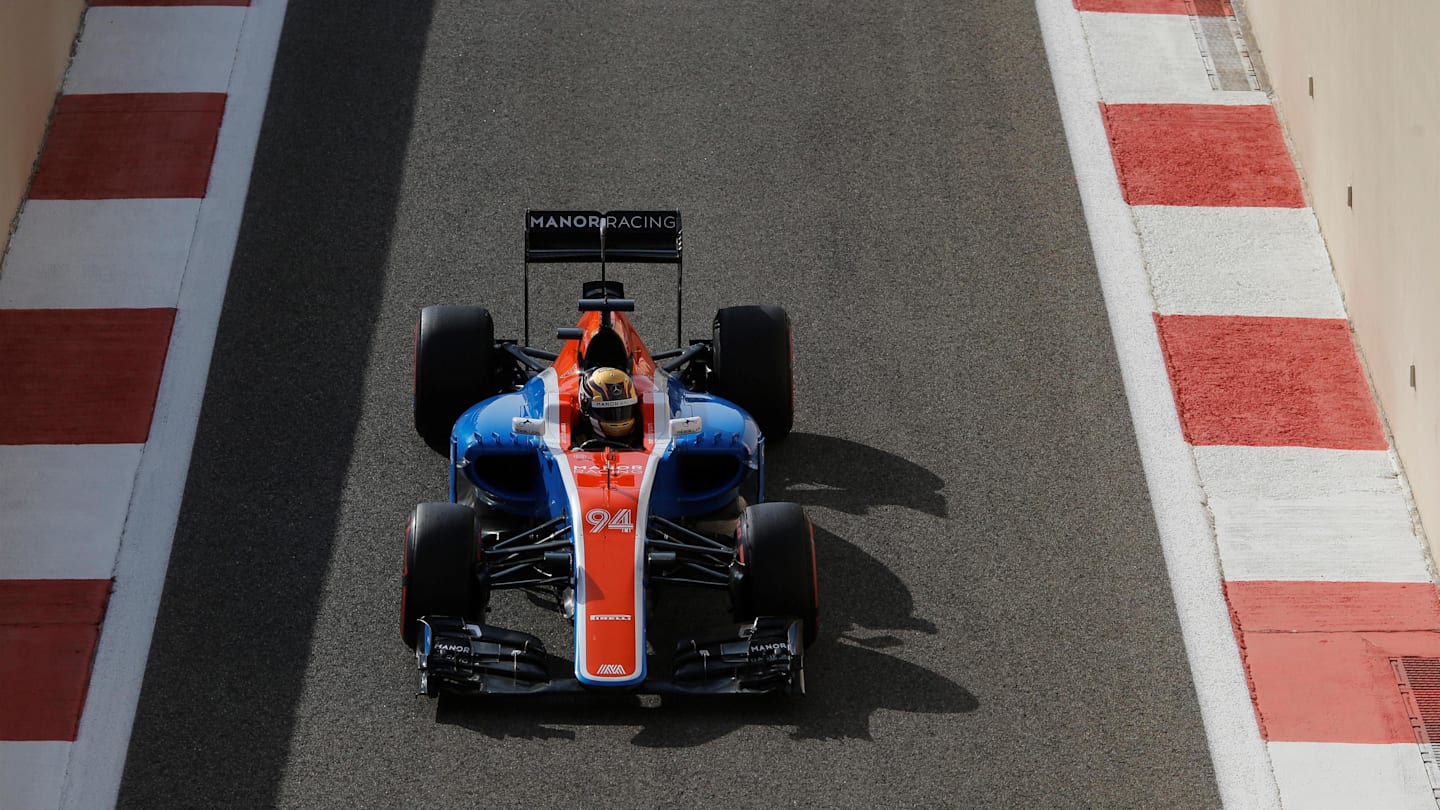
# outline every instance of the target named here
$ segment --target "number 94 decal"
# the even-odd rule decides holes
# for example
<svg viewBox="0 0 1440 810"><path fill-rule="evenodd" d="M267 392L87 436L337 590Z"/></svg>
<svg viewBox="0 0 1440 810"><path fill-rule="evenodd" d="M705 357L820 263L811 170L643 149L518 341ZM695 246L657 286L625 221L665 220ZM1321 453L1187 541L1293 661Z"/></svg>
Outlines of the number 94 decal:
<svg viewBox="0 0 1440 810"><path fill-rule="evenodd" d="M634 523L632 510L628 508L621 509L613 512L599 507L586 512L585 519L592 534L609 530L630 533L634 532Z"/></svg>

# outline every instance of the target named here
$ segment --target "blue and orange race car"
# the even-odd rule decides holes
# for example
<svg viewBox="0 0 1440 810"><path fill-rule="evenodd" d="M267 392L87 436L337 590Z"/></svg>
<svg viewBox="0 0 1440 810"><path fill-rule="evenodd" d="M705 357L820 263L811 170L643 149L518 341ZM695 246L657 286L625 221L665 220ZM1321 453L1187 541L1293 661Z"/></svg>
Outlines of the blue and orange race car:
<svg viewBox="0 0 1440 810"><path fill-rule="evenodd" d="M736 306L717 311L711 338L652 354L625 313L635 309L618 282L607 280L606 263L664 263L676 266L678 331L683 280L681 215L678 211L527 211L525 220L525 341L495 340L491 316L479 306L430 306L423 311L415 332L414 419L419 436L448 460L450 502L417 505L407 526L401 592L402 639L416 651L421 693L528 693L621 689L651 693L804 693L803 654L818 628L818 594L812 525L799 505L764 501L764 447L789 433L794 416L790 318L777 306ZM529 347L529 265L540 262L599 263L599 280L584 283L578 325L558 330L559 353ZM679 639L663 673L654 672L648 635L655 591L673 586L727 591L735 623ZM574 622L573 667L531 634L486 624L492 591L521 588ZM633 406L624 437L593 429L602 407Z"/></svg>

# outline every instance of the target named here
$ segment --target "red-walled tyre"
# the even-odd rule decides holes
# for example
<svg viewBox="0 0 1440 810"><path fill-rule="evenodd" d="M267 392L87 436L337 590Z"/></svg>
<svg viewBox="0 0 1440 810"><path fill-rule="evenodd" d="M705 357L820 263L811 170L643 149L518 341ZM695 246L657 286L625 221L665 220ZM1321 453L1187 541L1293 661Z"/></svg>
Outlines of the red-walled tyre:
<svg viewBox="0 0 1440 810"><path fill-rule="evenodd" d="M407 526L402 573L401 609L401 635L407 645L414 649L421 617L437 615L467 618L474 616L479 588L476 578L480 533L476 511L466 506L448 503L421 503L414 509Z"/></svg>
<svg viewBox="0 0 1440 810"><path fill-rule="evenodd" d="M773 502L748 506L742 514L737 529L737 563L731 586L732 607L736 621L747 622L758 616L787 617L803 621L804 642L807 647L817 639L819 624L818 583L811 521L798 504Z"/></svg>

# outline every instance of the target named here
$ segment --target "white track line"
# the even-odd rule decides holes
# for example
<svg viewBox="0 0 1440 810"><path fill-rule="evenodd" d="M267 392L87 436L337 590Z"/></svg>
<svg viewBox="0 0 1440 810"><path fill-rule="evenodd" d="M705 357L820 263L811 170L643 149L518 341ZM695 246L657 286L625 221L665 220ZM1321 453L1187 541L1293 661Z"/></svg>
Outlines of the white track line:
<svg viewBox="0 0 1440 810"><path fill-rule="evenodd" d="M140 444L111 445L0 445L0 568L0 575L7 579L111 579L142 449Z"/></svg>
<svg viewBox="0 0 1440 810"><path fill-rule="evenodd" d="M105 200L28 200L23 208L0 279L0 306L19 308L85 308L174 307L185 271L201 199L109 199Z"/></svg>
<svg viewBox="0 0 1440 810"><path fill-rule="evenodd" d="M1229 498L1212 494L1209 500L1226 580L1265 580L1368 582L1430 582L1424 551L1417 541L1404 497L1398 488L1391 494L1364 493L1276 499L1248 496ZM1325 711L1317 705L1316 713Z"/></svg>
<svg viewBox="0 0 1440 810"><path fill-rule="evenodd" d="M201 6L113 7L92 7L85 16L85 47L79 49L67 72L64 90L68 93L226 92L231 76L231 64L220 55L235 52L242 24L248 11L244 6Z"/></svg>
<svg viewBox="0 0 1440 810"><path fill-rule="evenodd" d="M1260 447L1219 445L1194 447L1193 452L1202 483L1210 497L1267 499L1274 500L1313 497L1402 494L1401 483L1389 451L1342 450L1306 447Z"/></svg>
<svg viewBox="0 0 1440 810"><path fill-rule="evenodd" d="M1195 461L1213 517L1226 580L1259 580L1389 582L1431 582L1424 546L1409 515L1409 503L1390 452L1296 447L1209 446L1193 448Z"/></svg>
<svg viewBox="0 0 1440 810"><path fill-rule="evenodd" d="M254 0L244 17L207 196L203 201L180 293L178 310L148 441L144 450L122 539L113 592L102 631L79 733L71 754L61 806L74 810L113 807L116 801L159 605L233 254L235 248L288 0ZM176 778L200 778L204 775L186 774Z"/></svg>
<svg viewBox="0 0 1440 810"><path fill-rule="evenodd" d="M1219 565L1192 458L1182 435L1152 316L1154 307L1133 220L1120 190L1098 105L1100 98L1083 29L1071 0L1037 0L1036 6L1097 265L1142 460L1222 802L1228 808L1279 808L1280 802L1266 747L1260 736L1222 590Z"/></svg>
<svg viewBox="0 0 1440 810"><path fill-rule="evenodd" d="M63 786L64 766L73 743L61 741L38 741L20 742L6 741L0 747L0 810L34 810L58 807Z"/></svg>
<svg viewBox="0 0 1440 810"><path fill-rule="evenodd" d="M1436 803L1418 747L1414 744L1383 745L1331 743L1276 742L1269 745L1281 793L1287 806L1309 810L1353 810L1357 808L1383 808L1387 810L1435 810Z"/></svg>
<svg viewBox="0 0 1440 810"><path fill-rule="evenodd" d="M1269 99L1262 91L1218 91L1212 88L1204 63L1198 56L1196 34L1189 16L1181 14L1086 12L1079 14L1089 43L1093 71L1105 102L1118 103L1269 104Z"/></svg>
<svg viewBox="0 0 1440 810"><path fill-rule="evenodd" d="M1136 206L1130 209L1140 234L1158 310L1165 314L1238 315L1325 318L1346 318L1346 313L1312 209L1240 207Z"/></svg>

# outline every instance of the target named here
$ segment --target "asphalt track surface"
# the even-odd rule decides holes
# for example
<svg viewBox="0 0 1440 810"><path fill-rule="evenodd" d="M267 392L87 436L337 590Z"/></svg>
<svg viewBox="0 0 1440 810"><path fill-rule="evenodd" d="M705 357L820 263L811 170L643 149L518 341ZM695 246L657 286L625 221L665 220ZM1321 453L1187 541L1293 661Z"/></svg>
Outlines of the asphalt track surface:
<svg viewBox="0 0 1440 810"><path fill-rule="evenodd" d="M556 3L291 3L120 799L121 806L462 807L722 806L1217 807L1218 799L1033 7L1028 3ZM634 207L680 207L686 216L685 334L704 337L718 305L781 303L795 319L798 404L796 435L770 453L772 498L801 501L817 523L824 636L806 659L810 694L801 700L687 701L627 698L496 702L413 698L413 660L396 633L401 530L413 502L444 499L443 466L409 429L410 329L424 304L478 302L493 309L501 335L519 337L521 213L526 207ZM668 346L675 327L666 270L623 273L655 349ZM581 275L548 269L538 295L536 345L567 320ZM490 621L542 633L558 651L569 645L563 621L505 593ZM705 617L717 605L682 598L670 610Z"/></svg>

